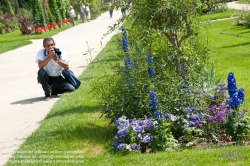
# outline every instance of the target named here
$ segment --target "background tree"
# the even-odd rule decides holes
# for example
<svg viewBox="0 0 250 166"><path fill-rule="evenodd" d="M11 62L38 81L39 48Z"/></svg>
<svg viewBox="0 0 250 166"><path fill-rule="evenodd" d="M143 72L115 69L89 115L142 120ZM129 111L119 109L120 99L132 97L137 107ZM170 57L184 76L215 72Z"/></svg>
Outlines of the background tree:
<svg viewBox="0 0 250 166"><path fill-rule="evenodd" d="M62 20L59 9L57 5L56 0L48 0L48 2L51 13L55 19L56 22L62 22Z"/></svg>
<svg viewBox="0 0 250 166"><path fill-rule="evenodd" d="M37 27L46 26L44 12L42 5L40 0L33 0L32 9L33 18L34 22L35 23Z"/></svg>
<svg viewBox="0 0 250 166"><path fill-rule="evenodd" d="M124 60L124 66L118 68L118 76L115 74L105 80L100 86L109 84L110 88L99 88L96 83L94 88L98 89L98 93L103 92L102 96L103 98L102 102L107 106L103 113L113 120L118 119L122 114L130 118L140 118L153 116L156 109L161 111L170 113L176 115L180 115L187 107L199 106L196 92L202 88L205 78L205 72L207 49L203 38L199 36L199 29L201 5L200 0L126 0L127 6L130 6L130 14L126 17L126 21L131 22L131 26L126 24L127 28L129 43L129 49L122 54L124 56L116 55ZM157 109L150 106L149 92L154 92L157 96ZM122 41L123 45L126 42ZM133 4L131 7L129 4Z"/></svg>
<svg viewBox="0 0 250 166"><path fill-rule="evenodd" d="M64 20L67 18L67 7L68 9L67 1L65 0L57 0L57 5L60 11L60 15L63 21Z"/></svg>
<svg viewBox="0 0 250 166"><path fill-rule="evenodd" d="M192 35L196 26L198 22L196 21L201 9L201 5L200 0L167 0L169 1L161 0L157 1L143 0L130 0L133 4L132 8L132 12L131 14L139 20L138 24L144 24L144 28L147 32L145 33L152 33L152 31L158 31L163 34L166 38L171 44L173 49L172 53L175 59L176 73L181 76L181 67L180 60L183 55L181 48L183 41Z"/></svg>
<svg viewBox="0 0 250 166"><path fill-rule="evenodd" d="M15 14L11 4L10 1L7 1L8 6L7 4L8 7L7 11L9 11L7 12L13 15Z"/></svg>

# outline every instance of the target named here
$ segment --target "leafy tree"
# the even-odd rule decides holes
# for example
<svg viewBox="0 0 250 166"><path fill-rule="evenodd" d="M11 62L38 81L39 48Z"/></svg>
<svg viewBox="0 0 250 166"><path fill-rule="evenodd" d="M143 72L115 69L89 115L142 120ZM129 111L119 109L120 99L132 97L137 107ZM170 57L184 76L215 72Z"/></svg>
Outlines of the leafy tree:
<svg viewBox="0 0 250 166"><path fill-rule="evenodd" d="M129 42L129 49L122 53L123 57L117 54L124 62L125 67L121 65L118 69L118 73L104 79L104 83L95 84L94 88L97 89L97 93L102 94L102 102L107 108L102 112L114 122L118 118L123 115L129 118L140 118L153 116L156 109L176 115L180 115L186 107L199 106L197 95L197 91L202 89L205 78L204 68L206 64L207 49L203 44L203 38L200 38L198 31L199 25L199 15L202 5L199 0L134 0L126 0L126 4L130 8L130 14L126 18L128 22L132 22L132 26L127 28ZM149 101L149 92L155 92L157 95L158 108L152 108ZM127 36L123 36L122 44L125 44L124 40ZM127 4L133 4L131 7Z"/></svg>
<svg viewBox="0 0 250 166"><path fill-rule="evenodd" d="M57 5L56 0L48 0L48 2L51 13L55 19L56 22L62 22L62 20L59 9Z"/></svg>
<svg viewBox="0 0 250 166"><path fill-rule="evenodd" d="M12 6L10 2L11 1L7 1L8 7L8 13L12 14L13 16L15 14L12 8Z"/></svg>
<svg viewBox="0 0 250 166"><path fill-rule="evenodd" d="M46 26L45 19L44 11L40 0L33 0L32 9L33 9L32 13L33 11L32 15L33 13L33 19L37 27L44 26Z"/></svg>
<svg viewBox="0 0 250 166"><path fill-rule="evenodd" d="M179 75L181 75L181 56L184 54L181 50L182 43L192 35L197 24L197 17L200 12L201 4L199 0L167 0L169 1L161 0L157 1L147 0L131 0L132 4L133 4L132 9L132 15L138 19L140 24L144 25L145 33L152 33L152 31L157 31L165 36L172 46L174 58L175 58L176 72Z"/></svg>
<svg viewBox="0 0 250 166"><path fill-rule="evenodd" d="M63 20L65 20L67 16L67 10L68 6L67 5L67 1L65 0L57 0L57 5L60 10L60 15Z"/></svg>

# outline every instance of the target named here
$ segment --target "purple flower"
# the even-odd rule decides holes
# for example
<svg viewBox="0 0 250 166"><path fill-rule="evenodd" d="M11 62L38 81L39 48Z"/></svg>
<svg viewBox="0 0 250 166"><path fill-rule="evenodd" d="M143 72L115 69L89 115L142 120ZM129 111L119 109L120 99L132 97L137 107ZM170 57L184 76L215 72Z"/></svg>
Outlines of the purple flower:
<svg viewBox="0 0 250 166"><path fill-rule="evenodd" d="M192 114L193 111L191 111L193 110L189 108L185 110L186 114Z"/></svg>
<svg viewBox="0 0 250 166"><path fill-rule="evenodd" d="M148 119L142 121L144 128L145 131L148 131L152 126L152 118L148 118Z"/></svg>
<svg viewBox="0 0 250 166"><path fill-rule="evenodd" d="M131 123L132 125L133 132L134 131L137 133L142 133L144 131L144 127L141 122L140 120L137 120Z"/></svg>
<svg viewBox="0 0 250 166"><path fill-rule="evenodd" d="M127 130L125 129L121 129L121 131L120 129L116 135L118 136L116 137L125 137L127 133Z"/></svg>
<svg viewBox="0 0 250 166"><path fill-rule="evenodd" d="M117 149L119 145L119 143L120 142L116 141L115 140L114 145Z"/></svg>
<svg viewBox="0 0 250 166"><path fill-rule="evenodd" d="M170 118L172 122L173 120L173 122L177 120L178 119L177 116L171 115L170 113Z"/></svg>
<svg viewBox="0 0 250 166"><path fill-rule="evenodd" d="M229 107L226 105L222 105L222 104L217 106L215 105L211 107L206 109L205 111L208 116L207 121L212 123L215 122L220 122L224 120L228 117L231 112L231 110L227 108Z"/></svg>
<svg viewBox="0 0 250 166"><path fill-rule="evenodd" d="M128 129L129 127L129 122L126 118L126 116L123 116L121 117L117 120L116 120L115 124L117 129L119 130L124 129Z"/></svg>
<svg viewBox="0 0 250 166"><path fill-rule="evenodd" d="M147 133L144 137L143 135L142 142L145 143L149 143L151 141L151 137L150 133Z"/></svg>
<svg viewBox="0 0 250 166"><path fill-rule="evenodd" d="M200 120L200 121L204 121L205 119L205 115L201 113L200 114L199 112L198 117Z"/></svg>
<svg viewBox="0 0 250 166"><path fill-rule="evenodd" d="M132 147L134 148L132 149L139 151L140 150L140 146L136 144L135 143Z"/></svg>
<svg viewBox="0 0 250 166"><path fill-rule="evenodd" d="M119 144L117 148L120 150L126 147L126 144L122 143L120 144Z"/></svg>
<svg viewBox="0 0 250 166"><path fill-rule="evenodd" d="M143 138L142 134L140 132L137 136L138 141L139 140L142 140Z"/></svg>

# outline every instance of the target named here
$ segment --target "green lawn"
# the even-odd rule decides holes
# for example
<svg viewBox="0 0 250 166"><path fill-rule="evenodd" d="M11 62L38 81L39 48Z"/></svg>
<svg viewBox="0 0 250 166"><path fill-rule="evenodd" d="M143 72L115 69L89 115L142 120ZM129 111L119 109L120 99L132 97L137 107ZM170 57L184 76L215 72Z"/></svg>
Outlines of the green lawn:
<svg viewBox="0 0 250 166"><path fill-rule="evenodd" d="M90 95L92 81L102 77L103 70L109 71L112 63L118 60L116 56L117 42L121 37L120 34L116 34L80 77L82 84L77 92L63 94L51 110L42 123L39 129L34 132L16 152L7 164L7 166L18 165L18 166L27 165L41 166L48 165L85 165L90 166L107 165L142 165L155 166L153 165L186 166L194 165L197 166L205 166L244 165L249 165L250 153L250 146L232 146L189 149L177 152L162 152L147 154L134 153L126 155L114 154L112 147L114 125L109 125L109 120L100 117L100 106L96 98ZM233 71L237 80L237 86L245 89L246 101L242 107L250 109L249 96L250 87L248 86L249 82L249 48L250 29L233 25L234 20L227 20L223 21L216 21L210 26L201 30L201 35L205 37L208 35L208 44L211 50L209 56L210 60L215 62L217 73L223 75L224 81L229 71Z"/></svg>

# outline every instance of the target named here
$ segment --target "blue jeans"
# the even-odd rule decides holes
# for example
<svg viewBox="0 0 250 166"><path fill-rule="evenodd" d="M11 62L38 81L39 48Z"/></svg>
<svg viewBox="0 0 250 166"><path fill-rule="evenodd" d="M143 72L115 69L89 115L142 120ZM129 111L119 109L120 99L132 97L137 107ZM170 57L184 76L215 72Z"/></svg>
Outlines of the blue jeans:
<svg viewBox="0 0 250 166"><path fill-rule="evenodd" d="M45 93L45 95L54 95L61 94L65 92L71 92L75 90L75 87L65 80L62 76L54 77L50 77L43 68L38 70L38 81L41 85L42 83L42 87Z"/></svg>
<svg viewBox="0 0 250 166"><path fill-rule="evenodd" d="M113 10L109 10L110 18L112 18L113 12Z"/></svg>

